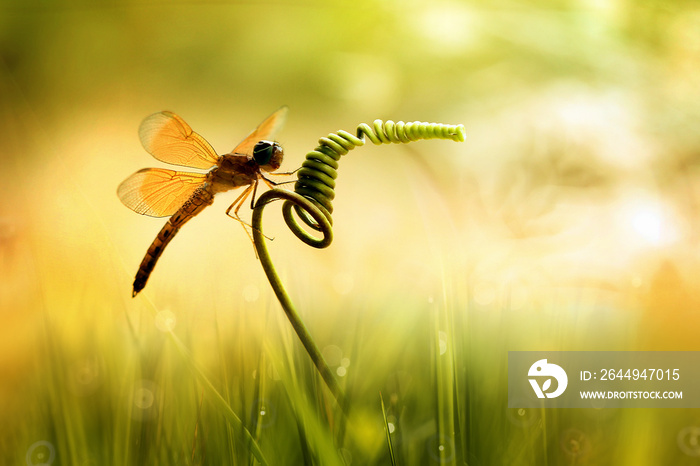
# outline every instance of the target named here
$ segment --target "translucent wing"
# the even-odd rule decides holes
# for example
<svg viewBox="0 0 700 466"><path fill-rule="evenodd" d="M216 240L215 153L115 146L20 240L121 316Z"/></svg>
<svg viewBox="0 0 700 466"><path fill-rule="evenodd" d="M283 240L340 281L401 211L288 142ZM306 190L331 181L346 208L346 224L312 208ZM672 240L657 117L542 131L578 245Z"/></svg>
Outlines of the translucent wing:
<svg viewBox="0 0 700 466"><path fill-rule="evenodd" d="M172 215L191 197L195 190L206 182L206 175L195 173L181 172L172 170L155 168L147 168L134 173L119 185L117 193L121 201L129 208L140 214L156 217L163 217Z"/></svg>
<svg viewBox="0 0 700 466"><path fill-rule="evenodd" d="M191 128L183 119L171 112L165 111L148 116L141 124L139 130L139 137L144 148L158 160L171 164L195 168L208 169L217 163L219 157L211 146L205 139L195 132Z"/></svg>
<svg viewBox="0 0 700 466"><path fill-rule="evenodd" d="M255 144L261 140L272 140L276 134L283 127L288 111L288 106L283 106L269 116L252 132L239 144L232 150L231 154L251 155Z"/></svg>

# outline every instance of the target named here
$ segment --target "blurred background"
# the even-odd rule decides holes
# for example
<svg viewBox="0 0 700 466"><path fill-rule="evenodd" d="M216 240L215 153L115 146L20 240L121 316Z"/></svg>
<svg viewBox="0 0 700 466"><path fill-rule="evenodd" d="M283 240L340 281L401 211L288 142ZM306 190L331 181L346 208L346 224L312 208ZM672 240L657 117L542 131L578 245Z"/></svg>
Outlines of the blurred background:
<svg viewBox="0 0 700 466"><path fill-rule="evenodd" d="M522 3L502 1L381 1L173 2L0 0L0 444L3 464L238 464L252 461L249 450L212 404L187 362L197 362L255 438L271 464L391 464L384 428L392 433L398 464L698 464L700 420L694 410L507 410L508 350L697 350L700 188L700 8L695 1L554 0ZM278 139L285 148L284 171L296 169L321 136L377 119L465 124L467 142L435 141L356 149L341 160L334 217L334 243L326 250L309 249L287 231L275 206L267 207L265 225L274 262L311 332L348 393L356 416L345 425L291 332L240 225L223 214L237 194L228 192L182 230L165 252L143 294L132 300L130 286L144 253L166 220L137 216L116 198L117 184L139 168L162 165L139 145L137 126L149 114L166 109L178 113L220 153L227 153L267 115L286 103L290 116ZM169 336L185 343L189 355L178 355ZM387 410L383 417L378 393L382 392Z"/></svg>

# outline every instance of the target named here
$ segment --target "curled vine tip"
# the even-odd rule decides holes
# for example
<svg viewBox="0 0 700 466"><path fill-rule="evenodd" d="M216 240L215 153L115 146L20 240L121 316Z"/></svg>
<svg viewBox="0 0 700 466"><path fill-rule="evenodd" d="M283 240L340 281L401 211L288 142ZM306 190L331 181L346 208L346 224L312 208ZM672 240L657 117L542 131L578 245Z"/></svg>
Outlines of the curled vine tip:
<svg viewBox="0 0 700 466"><path fill-rule="evenodd" d="M450 125L437 123L392 121L375 120L371 126L364 123L358 125L355 135L342 130L319 139L319 145L306 155L306 159L297 173L297 181L294 187L296 193L309 200L318 211L332 224L333 200L335 196L335 183L339 159L355 147L364 145L366 136L373 144L406 143L423 139L443 139L461 142L465 141L465 129L463 125ZM321 232L323 227L314 219L316 214L296 203L293 209L308 227ZM291 204L288 200L285 204L285 219L289 228L296 235L307 242L308 235L291 216ZM313 244L317 247L329 246L330 240Z"/></svg>
<svg viewBox="0 0 700 466"><path fill-rule="evenodd" d="M366 135L375 145L391 143L406 143L423 139L447 139L459 142L464 142L465 138L465 130L463 125L450 125L415 121L407 123L400 121L395 123L391 119L385 122L379 119L374 121L372 127L366 124L360 124L357 129L357 135L359 139Z"/></svg>

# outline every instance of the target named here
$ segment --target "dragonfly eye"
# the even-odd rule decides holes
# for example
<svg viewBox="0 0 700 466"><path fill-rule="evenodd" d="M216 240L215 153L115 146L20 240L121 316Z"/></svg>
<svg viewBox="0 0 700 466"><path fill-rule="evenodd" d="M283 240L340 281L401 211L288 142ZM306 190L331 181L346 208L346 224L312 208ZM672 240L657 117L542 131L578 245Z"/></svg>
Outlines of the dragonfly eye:
<svg viewBox="0 0 700 466"><path fill-rule="evenodd" d="M258 165L265 165L269 163L274 153L274 143L267 141L260 141L254 146L253 153L253 158Z"/></svg>

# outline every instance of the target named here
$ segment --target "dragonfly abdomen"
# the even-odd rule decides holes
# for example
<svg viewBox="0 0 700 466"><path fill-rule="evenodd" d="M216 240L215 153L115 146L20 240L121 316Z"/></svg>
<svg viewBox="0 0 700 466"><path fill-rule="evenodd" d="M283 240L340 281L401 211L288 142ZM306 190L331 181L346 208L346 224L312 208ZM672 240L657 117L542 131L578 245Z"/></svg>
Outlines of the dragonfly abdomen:
<svg viewBox="0 0 700 466"><path fill-rule="evenodd" d="M205 208L213 203L213 196L206 186L197 190L185 204L174 214L170 218L160 231L146 253L137 272L133 285L133 291L132 296L136 296L145 286L158 260L162 254L165 248L184 224L200 212Z"/></svg>

